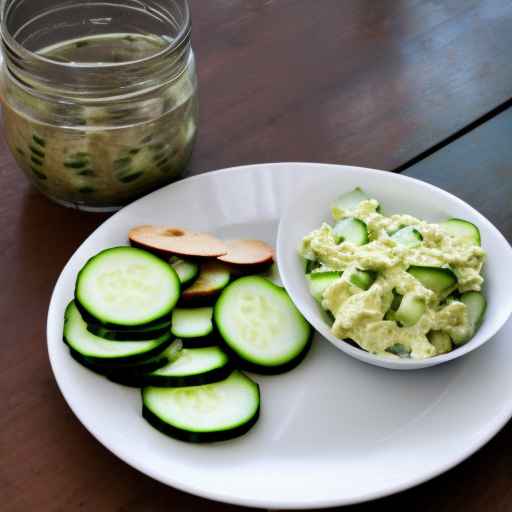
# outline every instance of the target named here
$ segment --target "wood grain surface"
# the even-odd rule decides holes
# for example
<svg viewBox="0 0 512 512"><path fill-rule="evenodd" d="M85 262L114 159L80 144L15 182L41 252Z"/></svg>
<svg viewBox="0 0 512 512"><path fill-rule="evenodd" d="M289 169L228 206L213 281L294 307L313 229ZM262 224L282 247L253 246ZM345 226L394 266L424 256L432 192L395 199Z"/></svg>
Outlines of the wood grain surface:
<svg viewBox="0 0 512 512"><path fill-rule="evenodd" d="M271 161L301 160L356 164L391 170L402 165L512 96L512 68L510 64L512 2L495 0L339 0L303 1L279 0L193 0L194 44L198 60L201 100L200 135L190 169L194 173L237 164ZM123 464L87 433L66 405L55 384L47 358L45 332L46 313L51 291L62 267L81 242L107 216L81 213L56 206L28 187L2 142L0 146L0 278L0 322L2 326L0 432L0 510L8 512L44 511L151 512L180 510L241 511L245 509L203 500L159 484ZM410 169L406 173L452 191L478 208L512 240L511 196L512 114L508 111ZM476 455L447 474L417 488L378 502L352 507L347 510L375 510L383 505L411 507L421 511L511 510L512 439L509 426Z"/></svg>
<svg viewBox="0 0 512 512"><path fill-rule="evenodd" d="M194 172L241 164L272 161L309 161L347 163L391 170L406 162L512 96L512 67L509 60L512 43L512 3L508 0L273 0L217 0L213 9L209 2L192 1L194 45L197 51L201 98L200 138L192 164Z"/></svg>

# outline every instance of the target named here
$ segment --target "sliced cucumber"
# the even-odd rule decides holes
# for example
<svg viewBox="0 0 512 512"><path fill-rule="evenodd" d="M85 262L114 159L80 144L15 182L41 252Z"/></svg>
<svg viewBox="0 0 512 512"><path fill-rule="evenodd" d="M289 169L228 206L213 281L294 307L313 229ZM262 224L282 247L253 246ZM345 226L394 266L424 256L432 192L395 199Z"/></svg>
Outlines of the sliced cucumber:
<svg viewBox="0 0 512 512"><path fill-rule="evenodd" d="M434 346L436 350L436 354L441 354L450 352L453 348L452 341L450 337L447 333L440 331L430 331L427 336L430 343Z"/></svg>
<svg viewBox="0 0 512 512"><path fill-rule="evenodd" d="M128 380L136 378L141 374L147 372L151 372L167 364L167 359L159 354L150 358L132 363L99 363L81 355L80 353L69 347L70 356L77 362L86 368L100 375L110 378L111 375L116 375L120 379ZM136 387L141 387L137 385Z"/></svg>
<svg viewBox="0 0 512 512"><path fill-rule="evenodd" d="M345 218L337 222L332 231L336 241L336 243L349 242L359 246L366 244L369 242L367 226L362 220L350 217L352 218Z"/></svg>
<svg viewBox="0 0 512 512"><path fill-rule="evenodd" d="M423 238L420 232L412 226L407 226L396 231L391 237L395 242L405 247L412 248L416 247L421 244Z"/></svg>
<svg viewBox="0 0 512 512"><path fill-rule="evenodd" d="M91 362L130 363L140 360L146 359L163 351L171 341L171 335L170 331L154 340L146 341L110 341L96 336L87 330L87 325L81 316L79 311L73 301L67 307L65 312L64 335L64 339L65 343L82 356L88 358Z"/></svg>
<svg viewBox="0 0 512 512"><path fill-rule="evenodd" d="M230 280L230 271L227 265L222 262L211 261L201 264L199 275L192 285L184 290L181 297L184 302L201 302L216 297L222 289L226 287Z"/></svg>
<svg viewBox="0 0 512 512"><path fill-rule="evenodd" d="M152 372L128 376L117 373L110 376L111 380L121 384L136 387L154 386L159 387L174 387L203 385L223 380L230 375L233 369L228 357L219 347L208 347L204 348L182 349L178 355L167 364Z"/></svg>
<svg viewBox="0 0 512 512"><path fill-rule="evenodd" d="M148 328L144 329L124 330L112 330L97 324L87 324L87 330L97 336L108 340L117 341L138 341L151 340L169 332L171 328L171 324L170 320L166 319L161 322L152 325Z"/></svg>
<svg viewBox="0 0 512 512"><path fill-rule="evenodd" d="M75 298L79 308L99 324L109 328L131 328L159 322L171 312L180 295L180 281L174 269L157 257L143 250L132 247L116 247L101 252L89 260L79 273L76 281Z"/></svg>
<svg viewBox="0 0 512 512"><path fill-rule="evenodd" d="M419 266L410 266L407 272L412 275L416 279L425 287L442 296L454 287L457 283L456 277L450 269L446 268Z"/></svg>
<svg viewBox="0 0 512 512"><path fill-rule="evenodd" d="M410 294L406 294L401 301L400 305L395 313L394 317L395 320L405 327L409 327L416 324L425 312L426 308L425 300L423 298Z"/></svg>
<svg viewBox="0 0 512 512"><path fill-rule="evenodd" d="M370 199L368 195L359 187L357 187L352 191L344 194L340 196L336 199L332 205L332 210L337 209L346 211L350 211L356 209L361 202Z"/></svg>
<svg viewBox="0 0 512 512"><path fill-rule="evenodd" d="M169 345L165 344L164 349L157 354L144 359L133 362L121 363L114 360L104 361L95 360L82 355L70 347L70 356L79 363L89 369L112 380L127 382L127 385L134 385L142 374L152 372L169 364L171 360L176 359L176 354L181 348L181 342L176 340ZM141 387L138 383L135 387Z"/></svg>
<svg viewBox="0 0 512 512"><path fill-rule="evenodd" d="M319 273L308 274L307 278L309 282L309 287L311 295L318 301L322 300L324 291L335 281L341 276L341 272L317 272Z"/></svg>
<svg viewBox="0 0 512 512"><path fill-rule="evenodd" d="M298 364L306 354L311 344L311 328L295 306L284 289L259 276L247 276L234 281L223 291L215 306L214 315L216 325L230 353L237 359L240 366L256 372L274 374L289 370Z"/></svg>
<svg viewBox="0 0 512 512"><path fill-rule="evenodd" d="M351 273L350 278L350 282L354 285L364 290L368 290L371 286L375 280L377 275L375 271L365 271L357 269Z"/></svg>
<svg viewBox="0 0 512 512"><path fill-rule="evenodd" d="M481 244L481 239L480 232L477 226L470 222L465 220L456 218L452 218L440 224L444 230L451 235L455 237L461 238L472 244L480 246Z"/></svg>
<svg viewBox="0 0 512 512"><path fill-rule="evenodd" d="M184 260L175 256L170 258L169 262L176 272L180 280L182 286L186 286L192 283L197 277L199 273L199 265L193 262Z"/></svg>
<svg viewBox="0 0 512 512"><path fill-rule="evenodd" d="M248 377L238 371L234 371L225 380L215 383L200 386L184 387L147 387L142 390L143 409L141 414L150 424L161 432L174 438L189 442L208 442L226 440L239 436L247 432L257 421L260 408L260 397L259 386Z"/></svg>
<svg viewBox="0 0 512 512"><path fill-rule="evenodd" d="M462 345L471 339L477 331L483 320L487 305L486 300L482 293L474 291L462 294L459 300L466 305L468 318L471 327L469 335L465 337L453 338L453 342L457 345Z"/></svg>
<svg viewBox="0 0 512 512"><path fill-rule="evenodd" d="M199 308L195 308L185 309L177 308L172 311L172 334L179 338L195 338L208 336L213 330L213 324L212 320L213 314L213 308L209 307L203 307Z"/></svg>

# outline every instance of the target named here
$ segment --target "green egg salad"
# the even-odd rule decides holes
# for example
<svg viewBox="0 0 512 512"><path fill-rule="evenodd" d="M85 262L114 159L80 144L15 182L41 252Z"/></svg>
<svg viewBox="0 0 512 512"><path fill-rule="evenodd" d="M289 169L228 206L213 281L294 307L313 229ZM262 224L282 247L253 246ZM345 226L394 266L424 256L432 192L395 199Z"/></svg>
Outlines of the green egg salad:
<svg viewBox="0 0 512 512"><path fill-rule="evenodd" d="M325 223L304 237L298 251L306 261L306 274L312 294L333 318L331 330L336 337L353 341L361 348L379 356L421 359L448 352L465 343L473 336L484 316L486 302L481 290L484 279L481 274L486 252L480 247L480 232L474 224L461 219L449 219L440 223L430 223L407 214L384 215L377 200L367 197L360 188L338 198L332 206L333 224Z"/></svg>

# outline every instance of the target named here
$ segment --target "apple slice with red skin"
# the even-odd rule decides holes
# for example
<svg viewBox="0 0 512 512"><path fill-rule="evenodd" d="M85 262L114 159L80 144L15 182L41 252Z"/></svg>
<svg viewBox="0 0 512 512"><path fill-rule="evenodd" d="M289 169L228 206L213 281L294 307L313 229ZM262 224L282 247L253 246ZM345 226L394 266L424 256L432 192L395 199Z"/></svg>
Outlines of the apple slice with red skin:
<svg viewBox="0 0 512 512"><path fill-rule="evenodd" d="M180 228L149 225L142 225L131 229L128 236L132 245L151 251L163 256L175 255L189 257L218 257L227 254L228 250L226 244L214 236L207 233L196 232Z"/></svg>
<svg viewBox="0 0 512 512"><path fill-rule="evenodd" d="M260 240L231 240L224 243L227 247L227 253L218 257L218 260L231 265L244 266L258 266L272 263L274 256L274 251L272 247L266 243Z"/></svg>

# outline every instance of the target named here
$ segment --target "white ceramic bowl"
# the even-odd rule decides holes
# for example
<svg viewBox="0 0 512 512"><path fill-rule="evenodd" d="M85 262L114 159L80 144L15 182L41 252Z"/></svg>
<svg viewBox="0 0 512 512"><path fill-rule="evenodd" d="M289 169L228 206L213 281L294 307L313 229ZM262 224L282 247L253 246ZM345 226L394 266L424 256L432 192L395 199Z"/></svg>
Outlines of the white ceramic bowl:
<svg viewBox="0 0 512 512"><path fill-rule="evenodd" d="M328 340L339 349L349 355L367 363L392 369L415 369L429 367L455 359L479 347L491 338L504 324L512 312L512 248L499 231L481 214L462 200L432 185L404 176L389 172L346 166L317 166L314 173L297 176L298 185L296 194L289 199L280 220L277 244L277 259L283 283L298 308L315 328ZM330 205L338 195L353 190L358 185L369 195L379 200L386 214L407 213L428 221L437 222L450 217L464 218L476 224L480 229L483 248L488 252L483 274L485 279L483 291L488 303L484 321L474 337L466 344L446 354L422 360L404 359L389 359L373 355L350 345L332 335L325 315L316 301L310 295L304 273L303 261L296 252L302 238L324 221L331 222Z"/></svg>

